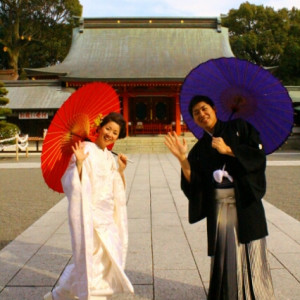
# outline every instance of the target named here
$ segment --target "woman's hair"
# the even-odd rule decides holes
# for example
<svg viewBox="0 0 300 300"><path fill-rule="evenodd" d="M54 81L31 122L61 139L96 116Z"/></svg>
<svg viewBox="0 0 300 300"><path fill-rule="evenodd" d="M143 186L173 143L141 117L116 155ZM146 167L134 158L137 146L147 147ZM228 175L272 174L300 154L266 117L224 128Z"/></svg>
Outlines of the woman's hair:
<svg viewBox="0 0 300 300"><path fill-rule="evenodd" d="M193 108L196 104L200 102L204 102L211 106L213 109L215 106L215 105L213 101L208 97L203 95L197 95L193 97L190 102L189 105L188 109L191 116L193 117Z"/></svg>
<svg viewBox="0 0 300 300"><path fill-rule="evenodd" d="M102 127L108 123L112 121L118 124L120 128L120 130L118 138L121 139L126 137L126 122L121 114L115 112L111 112L103 118L102 122L100 123L99 127Z"/></svg>

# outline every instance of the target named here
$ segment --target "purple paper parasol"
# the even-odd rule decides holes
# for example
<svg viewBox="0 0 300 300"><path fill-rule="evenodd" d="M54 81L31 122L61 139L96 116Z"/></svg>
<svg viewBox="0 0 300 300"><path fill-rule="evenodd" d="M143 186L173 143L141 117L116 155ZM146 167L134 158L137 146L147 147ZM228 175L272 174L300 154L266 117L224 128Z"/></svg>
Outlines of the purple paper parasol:
<svg viewBox="0 0 300 300"><path fill-rule="evenodd" d="M217 112L217 116L221 121L226 121L230 119L241 118L252 124L259 132L266 154L270 154L283 144L291 132L293 125L293 116L294 112L291 99L285 87L268 71L248 61L235 58L221 58L217 59L213 59L201 64L192 70L186 77L181 89L180 100L181 113L185 122L189 128L197 138L201 138L204 130L195 123L189 113L188 108L191 99L196 95L205 95L212 99L215 104Z"/></svg>

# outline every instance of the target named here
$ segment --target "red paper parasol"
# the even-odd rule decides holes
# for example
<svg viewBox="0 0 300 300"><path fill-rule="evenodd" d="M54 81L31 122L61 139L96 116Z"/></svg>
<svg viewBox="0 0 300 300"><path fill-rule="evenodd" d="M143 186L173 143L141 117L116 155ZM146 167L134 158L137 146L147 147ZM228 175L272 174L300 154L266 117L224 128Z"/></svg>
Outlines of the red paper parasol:
<svg viewBox="0 0 300 300"><path fill-rule="evenodd" d="M98 82L85 85L72 94L62 105L55 115L48 129L43 145L41 159L41 166L44 179L48 186L56 192L63 193L61 179L69 163L72 152L71 146L80 140L81 141L88 139L95 142L97 136L96 129L101 117L106 115L111 112L120 112L120 104L118 96L113 88L109 84Z"/></svg>

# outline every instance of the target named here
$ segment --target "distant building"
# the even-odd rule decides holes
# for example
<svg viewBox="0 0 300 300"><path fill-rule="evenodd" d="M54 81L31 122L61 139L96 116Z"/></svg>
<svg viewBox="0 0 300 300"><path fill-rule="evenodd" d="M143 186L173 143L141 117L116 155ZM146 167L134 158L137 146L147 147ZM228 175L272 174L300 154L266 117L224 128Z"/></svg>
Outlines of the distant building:
<svg viewBox="0 0 300 300"><path fill-rule="evenodd" d="M41 137L43 136L44 129L48 128L54 115L57 110L71 94L75 89L62 88L60 80L17 80L15 81L4 81L5 87L8 91L8 97L10 101L7 106L12 109L12 116L6 118L8 121L18 125L22 133Z"/></svg>
<svg viewBox="0 0 300 300"><path fill-rule="evenodd" d="M8 69L4 70L0 70L0 81L9 80L17 80L19 76L15 70L13 69Z"/></svg>

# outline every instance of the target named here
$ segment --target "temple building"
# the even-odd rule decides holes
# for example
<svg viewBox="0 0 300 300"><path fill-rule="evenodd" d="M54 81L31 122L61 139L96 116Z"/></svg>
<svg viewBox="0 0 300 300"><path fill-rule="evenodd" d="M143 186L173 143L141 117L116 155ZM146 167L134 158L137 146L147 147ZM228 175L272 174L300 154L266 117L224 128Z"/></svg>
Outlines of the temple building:
<svg viewBox="0 0 300 300"><path fill-rule="evenodd" d="M55 112L68 97L72 91L89 82L98 81L109 83L117 92L120 98L123 115L128 122L128 135L165 133L171 127L178 133L186 129L182 123L179 106L179 97L180 89L185 77L190 71L201 63L213 58L234 56L230 47L227 28L221 27L219 18L83 18L79 27L74 29L71 47L64 61L59 64L44 68L26 69L29 78L35 80L5 82L9 93L10 102L9 106L15 111L10 121L18 124L24 132L33 135L41 135L42 131L50 122Z"/></svg>
<svg viewBox="0 0 300 300"><path fill-rule="evenodd" d="M128 122L128 135L165 133L172 128L179 134L187 129L180 116L179 99L180 89L183 82L188 73L200 64L210 59L222 57L234 57L229 42L228 29L221 26L219 18L156 18L85 18L81 20L79 27L73 29L72 43L68 55L60 64L42 68L26 69L29 80L21 81L4 81L9 92L8 96L10 100L9 106L14 111L9 121L19 125L23 133L27 133L32 136L42 136L44 129L48 127L56 111L69 96L76 89L89 82L100 81L108 83L115 89L119 96L123 115Z"/></svg>

